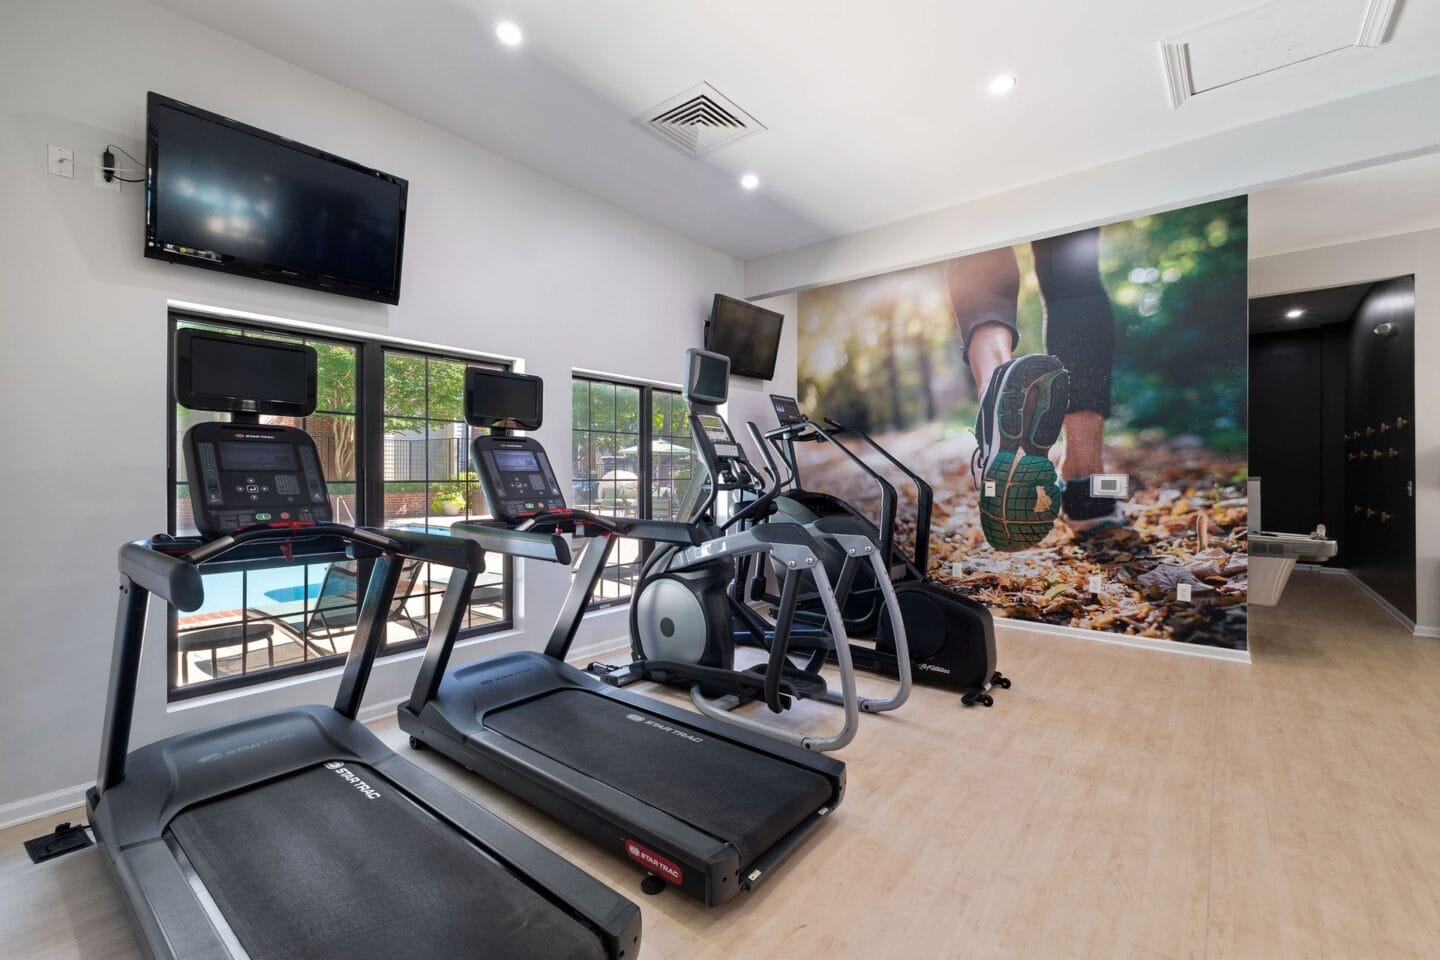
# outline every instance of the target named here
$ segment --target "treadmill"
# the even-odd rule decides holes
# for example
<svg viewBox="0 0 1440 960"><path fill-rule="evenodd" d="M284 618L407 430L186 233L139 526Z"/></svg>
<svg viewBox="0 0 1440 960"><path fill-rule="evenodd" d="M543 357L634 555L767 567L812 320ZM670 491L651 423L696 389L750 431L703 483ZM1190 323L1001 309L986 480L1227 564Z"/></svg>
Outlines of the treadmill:
<svg viewBox="0 0 1440 960"><path fill-rule="evenodd" d="M475 541L334 524L313 438L293 427L258 423L261 412L301 418L315 407L316 354L310 347L182 329L176 339L176 400L194 409L232 411L233 421L198 423L183 439L198 538L157 537L125 544L119 554L121 591L97 785L87 793L88 812L105 864L123 893L141 941L153 957L333 960L406 956L610 960L635 957L639 950L639 908L502 820L390 751L356 719L374 659L380 650L404 557L453 567L457 577L483 569L483 551ZM365 560L371 567L335 705L284 709L162 739L131 752L129 741L150 594L185 612L204 603L203 571L347 560Z"/></svg>
<svg viewBox="0 0 1440 960"><path fill-rule="evenodd" d="M570 533L583 550L544 652L524 651L494 657L446 672L474 576L452 579L411 697L398 709L399 723L415 747L432 748L637 864L647 874L641 889L653 894L671 885L712 907L760 886L787 856L823 823L843 797L845 764L744 728L613 687L565 661L591 593L618 536L694 547L701 533L690 524L599 516L568 508L544 449L535 438L510 433L541 427L543 383L536 377L471 368L466 375L466 419L493 432L472 442L472 461L498 524L455 524L451 533L476 539L487 550L533 560L571 564Z"/></svg>

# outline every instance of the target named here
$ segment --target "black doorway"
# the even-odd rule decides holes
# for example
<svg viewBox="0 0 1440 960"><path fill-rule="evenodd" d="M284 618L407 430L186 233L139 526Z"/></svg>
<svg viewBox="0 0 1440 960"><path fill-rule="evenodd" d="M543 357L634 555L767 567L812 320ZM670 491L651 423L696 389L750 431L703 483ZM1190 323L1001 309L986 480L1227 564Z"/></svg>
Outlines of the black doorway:
<svg viewBox="0 0 1440 960"><path fill-rule="evenodd" d="M1363 284L1251 300L1250 375L1250 471L1263 480L1263 521L1267 529L1305 533L1321 522L1339 543L1339 553L1330 566L1342 566L1412 622L1416 611L1414 385L1414 278L1410 276Z"/></svg>

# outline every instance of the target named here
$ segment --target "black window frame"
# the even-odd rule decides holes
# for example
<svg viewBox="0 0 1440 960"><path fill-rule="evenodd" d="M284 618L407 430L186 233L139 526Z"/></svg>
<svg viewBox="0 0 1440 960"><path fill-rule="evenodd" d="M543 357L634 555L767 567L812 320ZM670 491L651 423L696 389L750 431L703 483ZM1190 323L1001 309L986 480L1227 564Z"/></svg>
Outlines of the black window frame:
<svg viewBox="0 0 1440 960"><path fill-rule="evenodd" d="M509 370L513 365L504 359L458 352L347 332L338 332L171 308L167 319L166 395L167 466L166 471L166 530L173 536L176 531L176 506L179 484L177 411L174 399L174 333L186 323L343 345L356 350L355 443L355 478L347 483L354 484L355 525L383 522L385 485L384 444L384 359L387 350L465 364L486 364ZM247 671L242 674L180 685L179 640L179 613L172 607L167 610L166 675L167 702L173 703L329 670L344 664L347 654L339 653ZM458 639L465 640L514 629L514 567L510 557L503 558L502 617L496 622L462 629ZM385 643L379 655L381 659L425 648L429 634L400 643ZM358 585L361 597L368 581L372 561L358 563Z"/></svg>
<svg viewBox="0 0 1440 960"><path fill-rule="evenodd" d="M653 496L654 478L653 443L656 436L653 428L654 402L657 393L681 398L681 390L675 386L573 369L571 376L572 394L575 381L639 390L637 473L637 500L636 515L642 519L653 519L654 500ZM598 478L574 476L574 436L575 432L604 433L588 426L580 427L576 411L571 409L571 491L580 483L598 482ZM585 606L586 613L629 605L635 584L631 581L630 592L623 596L596 600L593 593ZM654 544L642 542L638 560L642 567L654 548ZM613 558L606 566L620 566ZM689 433L688 418L685 423L685 434ZM585 415L588 423L588 409ZM667 436L680 436L673 433Z"/></svg>

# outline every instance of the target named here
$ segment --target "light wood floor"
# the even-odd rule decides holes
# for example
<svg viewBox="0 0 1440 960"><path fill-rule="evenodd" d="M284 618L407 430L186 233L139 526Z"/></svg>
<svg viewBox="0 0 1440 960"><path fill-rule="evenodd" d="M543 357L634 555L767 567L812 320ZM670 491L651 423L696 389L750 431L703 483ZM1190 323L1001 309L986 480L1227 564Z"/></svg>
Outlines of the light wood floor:
<svg viewBox="0 0 1440 960"><path fill-rule="evenodd" d="M869 721L843 757L849 764L849 794L831 823L757 893L711 912L672 892L645 898L631 867L429 753L417 759L642 904L645 958L959 958L963 957L1108 958L1440 957L1440 641L1411 638L1341 577L1297 573L1280 608L1252 610L1253 667L1019 632L1001 637L1001 667L1017 681L992 710L963 709L955 697L921 687L901 714ZM134 944L93 849L34 868L19 843L48 827L38 823L0 832L0 957L100 958L136 956ZM403 737L386 721L378 733L398 748Z"/></svg>

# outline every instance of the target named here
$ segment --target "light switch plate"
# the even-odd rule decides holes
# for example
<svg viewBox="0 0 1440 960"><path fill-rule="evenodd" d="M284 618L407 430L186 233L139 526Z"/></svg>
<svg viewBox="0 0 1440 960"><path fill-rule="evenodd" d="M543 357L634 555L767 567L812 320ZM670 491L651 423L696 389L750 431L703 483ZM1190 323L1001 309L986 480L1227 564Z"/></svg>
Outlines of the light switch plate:
<svg viewBox="0 0 1440 960"><path fill-rule="evenodd" d="M996 496L996 482L992 480L986 480L984 484L984 496L988 497L992 497Z"/></svg>
<svg viewBox="0 0 1440 960"><path fill-rule="evenodd" d="M1192 585L1187 583L1179 583L1176 588L1177 596L1177 601L1187 603L1191 602L1192 594Z"/></svg>
<svg viewBox="0 0 1440 960"><path fill-rule="evenodd" d="M1098 498L1106 498L1121 499L1129 496L1129 476L1124 474L1095 474L1090 477L1090 496Z"/></svg>
<svg viewBox="0 0 1440 960"><path fill-rule="evenodd" d="M1088 582L1088 591L1093 594L1097 594L1101 592L1103 588L1103 578L1099 575L1090 575Z"/></svg>

